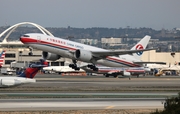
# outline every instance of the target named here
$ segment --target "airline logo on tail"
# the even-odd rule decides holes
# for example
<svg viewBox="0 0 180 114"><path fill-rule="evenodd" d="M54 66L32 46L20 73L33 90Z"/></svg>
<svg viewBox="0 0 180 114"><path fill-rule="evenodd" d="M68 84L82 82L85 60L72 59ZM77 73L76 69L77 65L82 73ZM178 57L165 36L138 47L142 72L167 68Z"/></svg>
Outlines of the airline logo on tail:
<svg viewBox="0 0 180 114"><path fill-rule="evenodd" d="M130 49L132 50L141 50L146 49L147 46L151 37L151 36L146 35L145 37L138 42L135 46ZM132 55L136 58L136 59L141 60L141 57L143 53L143 51L139 51L141 52L137 52Z"/></svg>
<svg viewBox="0 0 180 114"><path fill-rule="evenodd" d="M140 44L139 43L136 47L136 50L140 50L144 49L142 45ZM143 51L139 52L135 53L138 55L139 55L139 56L143 54Z"/></svg>
<svg viewBox="0 0 180 114"><path fill-rule="evenodd" d="M4 62L5 54L5 50L3 50L0 55L0 66L1 68Z"/></svg>

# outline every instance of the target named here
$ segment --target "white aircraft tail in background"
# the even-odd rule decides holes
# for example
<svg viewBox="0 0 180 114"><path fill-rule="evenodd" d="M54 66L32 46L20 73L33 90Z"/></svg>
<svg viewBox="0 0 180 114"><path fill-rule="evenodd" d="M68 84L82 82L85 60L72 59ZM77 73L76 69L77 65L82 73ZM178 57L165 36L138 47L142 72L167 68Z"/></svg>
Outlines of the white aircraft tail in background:
<svg viewBox="0 0 180 114"><path fill-rule="evenodd" d="M143 38L143 39L138 42L135 46L130 49L132 50L137 50L146 49L147 46L151 37L147 35ZM141 56L143 53L143 51L139 51L141 52L133 53L134 58L141 60Z"/></svg>

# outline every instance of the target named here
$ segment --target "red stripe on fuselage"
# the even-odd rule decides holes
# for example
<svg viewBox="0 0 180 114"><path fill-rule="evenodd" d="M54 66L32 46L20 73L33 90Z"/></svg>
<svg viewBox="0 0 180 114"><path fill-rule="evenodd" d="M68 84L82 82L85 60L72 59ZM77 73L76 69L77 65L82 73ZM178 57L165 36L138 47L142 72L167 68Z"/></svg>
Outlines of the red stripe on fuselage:
<svg viewBox="0 0 180 114"><path fill-rule="evenodd" d="M70 50L76 50L76 48L73 48L62 45L48 42L44 41L41 40L41 41L30 38L23 38L22 36L21 41L22 42L26 44L33 43L37 43L42 44L51 45L57 47L59 47Z"/></svg>
<svg viewBox="0 0 180 114"><path fill-rule="evenodd" d="M145 72L145 70L125 70L128 72Z"/></svg>
<svg viewBox="0 0 180 114"><path fill-rule="evenodd" d="M118 70L103 70L99 69L98 72L106 72L104 73L109 72L121 72Z"/></svg>
<svg viewBox="0 0 180 114"><path fill-rule="evenodd" d="M109 56L105 58L107 59L118 62L122 63L129 66L136 67L140 67L140 66L126 61L124 61L118 58L114 58L114 57Z"/></svg>

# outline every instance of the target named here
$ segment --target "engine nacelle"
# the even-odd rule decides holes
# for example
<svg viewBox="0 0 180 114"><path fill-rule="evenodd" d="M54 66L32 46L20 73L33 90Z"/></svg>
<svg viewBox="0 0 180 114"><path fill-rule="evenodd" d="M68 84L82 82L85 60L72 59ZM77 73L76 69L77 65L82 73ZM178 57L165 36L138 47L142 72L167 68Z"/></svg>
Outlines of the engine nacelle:
<svg viewBox="0 0 180 114"><path fill-rule="evenodd" d="M0 86L5 87L14 86L22 84L21 83L21 81L12 79L7 80L9 79L1 79L0 82Z"/></svg>
<svg viewBox="0 0 180 114"><path fill-rule="evenodd" d="M123 71L123 76L131 76L131 73L126 71Z"/></svg>
<svg viewBox="0 0 180 114"><path fill-rule="evenodd" d="M85 61L86 62L90 62L90 61L92 58L92 53L91 52L86 50L81 50L79 49L75 51L75 55L74 55L77 60Z"/></svg>
<svg viewBox="0 0 180 114"><path fill-rule="evenodd" d="M50 60L54 61L60 59L62 57L59 55L47 52L42 51L44 52L42 52L42 57L46 60Z"/></svg>

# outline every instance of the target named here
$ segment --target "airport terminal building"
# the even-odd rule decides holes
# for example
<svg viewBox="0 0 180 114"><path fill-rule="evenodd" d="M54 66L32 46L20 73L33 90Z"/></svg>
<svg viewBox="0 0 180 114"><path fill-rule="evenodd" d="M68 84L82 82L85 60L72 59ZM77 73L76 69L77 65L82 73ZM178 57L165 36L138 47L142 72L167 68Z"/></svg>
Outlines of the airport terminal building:
<svg viewBox="0 0 180 114"><path fill-rule="evenodd" d="M4 50L6 51L4 65L2 66L7 67L12 67L11 65L12 62L23 63L25 64L30 62L32 61L36 61L42 58L42 51L33 49L34 50L32 50L24 45L24 44L19 41L17 42L1 42L0 45L0 51L2 52ZM49 63L49 65L54 66L62 66L66 65L66 62L64 61L70 61L64 58L60 58L59 60L55 61L48 61ZM34 54L31 54L32 53Z"/></svg>

